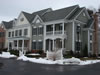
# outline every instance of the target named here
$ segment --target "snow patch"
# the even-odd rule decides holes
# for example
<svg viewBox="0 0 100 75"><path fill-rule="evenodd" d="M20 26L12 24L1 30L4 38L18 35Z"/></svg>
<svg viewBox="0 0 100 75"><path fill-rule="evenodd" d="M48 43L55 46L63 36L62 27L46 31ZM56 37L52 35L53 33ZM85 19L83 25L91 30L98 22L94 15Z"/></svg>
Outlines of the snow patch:
<svg viewBox="0 0 100 75"><path fill-rule="evenodd" d="M0 57L5 58L12 58L17 56L11 54L8 52L2 52L2 54L0 54Z"/></svg>
<svg viewBox="0 0 100 75"><path fill-rule="evenodd" d="M96 63L100 62L100 60L89 60L83 61L77 58L72 57L72 58L60 60L52 61L53 60L48 60L44 58L38 58L40 59L33 58L29 58L23 55L24 56L18 57L17 61L18 60L29 61L31 62L43 64L58 64L62 65L60 64L65 65L70 65L74 64L79 65L87 65Z"/></svg>

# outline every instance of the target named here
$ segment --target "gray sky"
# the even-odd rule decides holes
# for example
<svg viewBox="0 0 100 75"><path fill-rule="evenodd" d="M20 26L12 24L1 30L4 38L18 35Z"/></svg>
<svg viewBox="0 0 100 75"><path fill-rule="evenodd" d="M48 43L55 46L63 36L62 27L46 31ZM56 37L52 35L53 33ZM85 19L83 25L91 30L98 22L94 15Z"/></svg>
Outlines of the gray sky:
<svg viewBox="0 0 100 75"><path fill-rule="evenodd" d="M18 17L18 16L21 11L25 11L31 13L35 11L36 11L47 8L51 8L55 10L56 9L58 9L74 5L79 4L82 8L84 6L88 8L92 8L92 7L96 8L100 7L100 0L0 0L0 23L2 20L7 21L12 20L14 18Z"/></svg>

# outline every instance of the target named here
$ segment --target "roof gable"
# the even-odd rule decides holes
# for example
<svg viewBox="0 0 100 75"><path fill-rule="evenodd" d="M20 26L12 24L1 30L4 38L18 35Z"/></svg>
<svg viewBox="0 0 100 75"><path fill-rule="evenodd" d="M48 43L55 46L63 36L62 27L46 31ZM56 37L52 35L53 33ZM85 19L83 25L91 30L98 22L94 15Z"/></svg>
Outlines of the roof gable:
<svg viewBox="0 0 100 75"><path fill-rule="evenodd" d="M21 12L16 22L16 26L27 24L29 24L29 22L26 17L23 13L24 12ZM28 16L27 15L27 17L28 17Z"/></svg>
<svg viewBox="0 0 100 75"><path fill-rule="evenodd" d="M32 22L33 23L39 23L43 22L43 21L37 14L36 16Z"/></svg>

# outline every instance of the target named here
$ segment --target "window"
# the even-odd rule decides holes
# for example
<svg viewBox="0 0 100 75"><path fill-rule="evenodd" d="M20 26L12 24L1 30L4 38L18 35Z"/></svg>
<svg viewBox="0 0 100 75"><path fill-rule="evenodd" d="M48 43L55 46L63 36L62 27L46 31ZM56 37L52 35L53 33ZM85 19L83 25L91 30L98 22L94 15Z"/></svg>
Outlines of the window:
<svg viewBox="0 0 100 75"><path fill-rule="evenodd" d="M28 35L28 29L24 29L24 35Z"/></svg>
<svg viewBox="0 0 100 75"><path fill-rule="evenodd" d="M14 41L14 46L17 47L17 41Z"/></svg>
<svg viewBox="0 0 100 75"><path fill-rule="evenodd" d="M32 29L33 33L32 31L33 35L37 35L37 28L34 28Z"/></svg>
<svg viewBox="0 0 100 75"><path fill-rule="evenodd" d="M81 28L79 23L77 26L77 33L80 32Z"/></svg>
<svg viewBox="0 0 100 75"><path fill-rule="evenodd" d="M90 33L90 39L92 42L92 33Z"/></svg>
<svg viewBox="0 0 100 75"><path fill-rule="evenodd" d="M4 37L5 35L5 33L4 32L0 32L0 37Z"/></svg>
<svg viewBox="0 0 100 75"><path fill-rule="evenodd" d="M36 49L36 41L32 42L32 47L35 51Z"/></svg>
<svg viewBox="0 0 100 75"><path fill-rule="evenodd" d="M18 30L15 31L15 36L18 36Z"/></svg>
<svg viewBox="0 0 100 75"><path fill-rule="evenodd" d="M43 42L42 41L38 41L38 43L37 47L38 45L37 49L42 50L43 46Z"/></svg>
<svg viewBox="0 0 100 75"><path fill-rule="evenodd" d="M11 37L11 32L8 32L8 37Z"/></svg>
<svg viewBox="0 0 100 75"><path fill-rule="evenodd" d="M90 43L90 51L92 51L92 43Z"/></svg>
<svg viewBox="0 0 100 75"><path fill-rule="evenodd" d="M22 36L22 30L19 30L19 36Z"/></svg>
<svg viewBox="0 0 100 75"><path fill-rule="evenodd" d="M43 27L39 27L38 30L38 34L41 35L43 34Z"/></svg>
<svg viewBox="0 0 100 75"><path fill-rule="evenodd" d="M14 31L12 31L12 37L14 37Z"/></svg>

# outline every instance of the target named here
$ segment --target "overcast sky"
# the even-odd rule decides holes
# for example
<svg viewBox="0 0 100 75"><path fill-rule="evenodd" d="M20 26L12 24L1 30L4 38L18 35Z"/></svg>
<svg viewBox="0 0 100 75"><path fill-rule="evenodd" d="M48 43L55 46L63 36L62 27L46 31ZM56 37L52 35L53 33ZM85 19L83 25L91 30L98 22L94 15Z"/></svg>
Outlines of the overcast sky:
<svg viewBox="0 0 100 75"><path fill-rule="evenodd" d="M31 13L35 11L36 11L47 8L52 8L53 10L62 8L74 5L79 4L79 6L83 7L84 6L87 8L92 8L92 7L96 8L100 7L100 0L0 0L0 23L2 20L7 21L14 19L12 18L17 18L19 14L21 11L25 11Z"/></svg>

